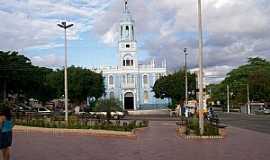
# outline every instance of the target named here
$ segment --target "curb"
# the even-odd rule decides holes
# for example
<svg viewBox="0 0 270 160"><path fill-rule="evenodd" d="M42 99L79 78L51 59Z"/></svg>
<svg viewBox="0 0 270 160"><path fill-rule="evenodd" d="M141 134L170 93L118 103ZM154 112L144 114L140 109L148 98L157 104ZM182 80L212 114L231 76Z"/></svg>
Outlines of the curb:
<svg viewBox="0 0 270 160"><path fill-rule="evenodd" d="M46 128L38 127L20 126L16 126L18 125L14 126L13 131L16 133L27 133L27 135L31 134L31 132L36 133L48 133L56 136L63 135L76 135L91 136L104 137L108 137L125 138L136 139L137 137L136 133L145 129L143 128L141 128L135 129L130 132L117 131L103 130L85 129L72 129L54 128Z"/></svg>

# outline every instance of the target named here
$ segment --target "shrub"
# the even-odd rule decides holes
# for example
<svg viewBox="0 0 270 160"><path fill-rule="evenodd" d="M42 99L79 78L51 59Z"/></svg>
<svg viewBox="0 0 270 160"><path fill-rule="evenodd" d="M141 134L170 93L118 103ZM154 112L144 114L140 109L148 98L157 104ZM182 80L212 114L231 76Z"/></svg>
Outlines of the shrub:
<svg viewBox="0 0 270 160"><path fill-rule="evenodd" d="M186 134L189 135L193 133L196 135L200 135L199 120L198 118L194 116L195 117L191 117L193 118L187 120L187 123ZM202 135L208 136L212 136L219 135L219 132L218 127L215 126L208 122L205 122L204 125L204 134Z"/></svg>
<svg viewBox="0 0 270 160"><path fill-rule="evenodd" d="M63 121L56 121L52 118L49 120L48 118L38 117L27 117L20 119L15 119L15 121L14 121L16 125L21 125L37 127L54 128L59 128L80 129L101 129L106 130L125 131L130 131L136 128L144 127L148 126L148 121L144 120L145 121L135 121L137 120L129 121L125 121L121 124L121 120L117 120L113 123L104 119L96 120L92 121L79 119L78 117L74 116L70 116L69 123L67 124Z"/></svg>

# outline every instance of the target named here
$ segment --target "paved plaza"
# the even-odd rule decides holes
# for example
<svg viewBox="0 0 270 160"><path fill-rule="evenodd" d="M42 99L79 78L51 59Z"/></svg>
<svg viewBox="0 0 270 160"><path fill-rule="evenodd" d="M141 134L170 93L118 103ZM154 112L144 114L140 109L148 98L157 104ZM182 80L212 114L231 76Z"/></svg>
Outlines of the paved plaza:
<svg viewBox="0 0 270 160"><path fill-rule="evenodd" d="M151 121L149 127L138 133L137 139L114 138L106 137L98 137L81 135L74 135L60 134L56 135L33 132L28 134L24 133L14 133L14 140L12 160L95 160L179 160L183 159L198 160L245 160L249 159L254 160L268 160L270 156L270 134L267 134L249 130L232 127L228 127L228 134L229 136L221 140L187 140L176 136L176 126L174 121Z"/></svg>

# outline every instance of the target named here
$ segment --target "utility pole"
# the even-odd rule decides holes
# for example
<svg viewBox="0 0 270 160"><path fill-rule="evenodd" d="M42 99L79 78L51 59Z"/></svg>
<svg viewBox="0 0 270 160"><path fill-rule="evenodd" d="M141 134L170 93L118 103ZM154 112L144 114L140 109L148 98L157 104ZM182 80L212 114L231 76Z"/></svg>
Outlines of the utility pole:
<svg viewBox="0 0 270 160"><path fill-rule="evenodd" d="M247 101L248 115L252 114L251 113L250 104L249 91L249 84L247 84Z"/></svg>
<svg viewBox="0 0 270 160"><path fill-rule="evenodd" d="M199 47L199 79L198 83L199 81L199 122L200 134L203 135L204 131L204 117L203 100L203 40L202 27L202 23L201 6L201 0L198 0L198 25Z"/></svg>
<svg viewBox="0 0 270 160"><path fill-rule="evenodd" d="M62 24L57 24L59 27L63 28L65 32L64 31L65 37L65 60L64 75L64 82L65 90L64 88L65 94L65 120L67 125L68 123L68 90L67 75L67 41L66 30L74 25L72 24L67 25L67 22L63 21L65 22L60 23Z"/></svg>
<svg viewBox="0 0 270 160"><path fill-rule="evenodd" d="M187 69L187 54L188 56L187 52L187 48L184 48L185 60L185 105L189 104L188 103L188 84Z"/></svg>
<svg viewBox="0 0 270 160"><path fill-rule="evenodd" d="M227 85L227 113L230 113L230 96L229 85Z"/></svg>

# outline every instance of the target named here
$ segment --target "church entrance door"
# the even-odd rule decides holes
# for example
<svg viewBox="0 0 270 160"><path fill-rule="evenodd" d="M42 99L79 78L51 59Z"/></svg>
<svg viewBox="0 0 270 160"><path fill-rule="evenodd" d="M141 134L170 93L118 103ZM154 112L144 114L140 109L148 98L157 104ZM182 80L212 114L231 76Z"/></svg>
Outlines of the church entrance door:
<svg viewBox="0 0 270 160"><path fill-rule="evenodd" d="M134 110L134 96L132 92L127 92L124 97L124 108L127 110Z"/></svg>

